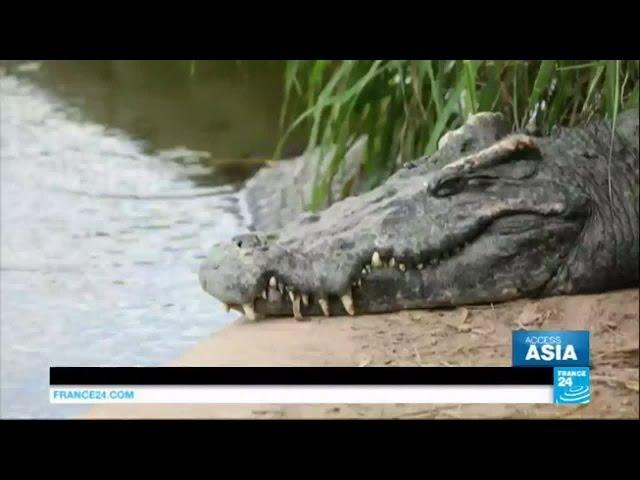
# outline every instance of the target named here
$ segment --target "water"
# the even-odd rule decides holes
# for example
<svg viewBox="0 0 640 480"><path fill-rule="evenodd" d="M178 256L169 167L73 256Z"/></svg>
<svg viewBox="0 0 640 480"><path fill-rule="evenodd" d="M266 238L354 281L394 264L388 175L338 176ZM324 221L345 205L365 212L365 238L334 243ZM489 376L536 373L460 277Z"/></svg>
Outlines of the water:
<svg viewBox="0 0 640 480"><path fill-rule="evenodd" d="M1 269L0 274L1 415L6 418L35 417L59 418L77 415L84 407L48 404L48 370L50 366L139 366L163 364L176 357L202 338L233 320L237 314L224 312L222 305L200 290L197 275L198 265L212 243L245 231L246 220L239 188L241 180L252 173L274 145L278 110L272 108L275 90L259 93L244 85L253 96L233 95L238 82L225 85L210 81L197 87L173 87L170 80L146 89L138 71L156 67L126 65L138 78L117 82L105 75L94 74L105 65L81 66L51 62L0 72ZM230 96L236 107L220 113L220 97ZM245 120L257 116L268 128L259 128Z"/></svg>

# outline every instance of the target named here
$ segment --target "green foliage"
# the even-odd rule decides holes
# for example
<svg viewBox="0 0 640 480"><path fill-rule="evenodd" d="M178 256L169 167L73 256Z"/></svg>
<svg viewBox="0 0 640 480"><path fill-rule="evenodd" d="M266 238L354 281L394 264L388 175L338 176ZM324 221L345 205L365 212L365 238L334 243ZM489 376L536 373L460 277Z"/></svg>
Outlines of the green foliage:
<svg viewBox="0 0 640 480"><path fill-rule="evenodd" d="M321 152L335 145L327 170L317 177L310 210L318 210L327 199L329 187L349 148L360 137L367 136L366 158L362 174L365 189L379 184L405 162L434 152L442 134L463 124L469 115L483 111L498 111L503 113L516 129L534 125L547 132L555 125L571 126L600 115L614 121L619 111L638 105L639 69L638 61L484 61L397 61L335 61L287 61L285 76L285 100L281 116L282 137L275 156L280 157L280 149L290 135L299 128L310 129L308 149L320 148ZM304 105L302 113L289 120L293 103Z"/></svg>

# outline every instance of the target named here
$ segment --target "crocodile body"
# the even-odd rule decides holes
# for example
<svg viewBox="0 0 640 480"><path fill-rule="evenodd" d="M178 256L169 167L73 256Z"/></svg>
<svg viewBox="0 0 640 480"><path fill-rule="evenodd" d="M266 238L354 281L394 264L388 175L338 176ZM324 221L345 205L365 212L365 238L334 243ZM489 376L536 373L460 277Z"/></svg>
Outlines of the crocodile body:
<svg viewBox="0 0 640 480"><path fill-rule="evenodd" d="M376 189L339 201L320 213L302 213L273 231L247 234L213 245L198 274L203 289L229 306L244 311L248 318L292 315L299 319L309 315L356 314L503 301L516 298L597 292L638 285L638 109L621 113L613 136L608 122L597 122L570 129L558 129L543 138L512 132L498 114L480 114L471 118L463 127L442 137L437 153L407 164Z"/></svg>

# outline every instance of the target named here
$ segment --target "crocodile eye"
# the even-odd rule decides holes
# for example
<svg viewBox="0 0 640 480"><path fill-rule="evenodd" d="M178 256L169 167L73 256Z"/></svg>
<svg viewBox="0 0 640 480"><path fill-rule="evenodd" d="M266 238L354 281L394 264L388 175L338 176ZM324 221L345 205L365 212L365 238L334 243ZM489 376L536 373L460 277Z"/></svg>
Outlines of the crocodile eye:
<svg viewBox="0 0 640 480"><path fill-rule="evenodd" d="M242 246L242 241L237 241L237 243L236 243L239 248L243 247Z"/></svg>
<svg viewBox="0 0 640 480"><path fill-rule="evenodd" d="M454 195L462 191L467 184L467 178L460 176L453 176L440 182L433 193L438 197L444 197Z"/></svg>

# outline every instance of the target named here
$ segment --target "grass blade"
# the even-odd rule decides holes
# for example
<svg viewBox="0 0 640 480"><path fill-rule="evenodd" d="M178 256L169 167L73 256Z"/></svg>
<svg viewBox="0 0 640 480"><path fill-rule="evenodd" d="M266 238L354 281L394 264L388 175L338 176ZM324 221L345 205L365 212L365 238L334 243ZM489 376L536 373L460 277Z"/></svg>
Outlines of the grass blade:
<svg viewBox="0 0 640 480"><path fill-rule="evenodd" d="M471 114L475 114L477 111L477 100L475 79L476 75L477 66L477 62L465 60L463 63L464 69L464 74L466 85L466 89L468 100L469 106L469 110Z"/></svg>
<svg viewBox="0 0 640 480"><path fill-rule="evenodd" d="M533 111L540 100L544 92L548 90L556 68L555 61L546 60L541 62L531 93L529 97L528 108L529 111Z"/></svg>

